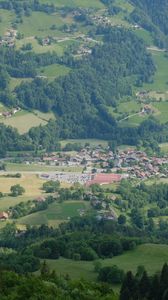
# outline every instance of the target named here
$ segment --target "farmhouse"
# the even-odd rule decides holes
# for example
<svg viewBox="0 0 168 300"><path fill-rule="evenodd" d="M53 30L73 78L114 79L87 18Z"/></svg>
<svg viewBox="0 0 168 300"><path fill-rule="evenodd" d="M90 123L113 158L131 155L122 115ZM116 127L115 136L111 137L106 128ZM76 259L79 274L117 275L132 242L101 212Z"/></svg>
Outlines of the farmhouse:
<svg viewBox="0 0 168 300"><path fill-rule="evenodd" d="M35 201L41 203L46 201L46 198L42 196L40 196L36 198Z"/></svg>

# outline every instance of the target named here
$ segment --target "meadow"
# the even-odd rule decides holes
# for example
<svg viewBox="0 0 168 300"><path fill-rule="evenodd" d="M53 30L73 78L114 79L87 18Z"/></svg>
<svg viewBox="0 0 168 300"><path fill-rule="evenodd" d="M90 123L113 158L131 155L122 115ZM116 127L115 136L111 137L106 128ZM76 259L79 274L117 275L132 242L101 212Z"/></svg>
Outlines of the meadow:
<svg viewBox="0 0 168 300"><path fill-rule="evenodd" d="M66 0L40 0L41 3L48 3L53 4L58 7L62 7L65 6L69 7L73 7L94 8L98 9L103 8L104 8L104 6L101 2L100 0L91 0L93 1L87 0L70 0L72 1Z"/></svg>
<svg viewBox="0 0 168 300"><path fill-rule="evenodd" d="M40 69L39 71L39 75L47 77L47 79L52 80L53 80L61 76L64 76L68 74L70 70L71 69L63 65L56 64L52 64L52 65L47 66Z"/></svg>
<svg viewBox="0 0 168 300"><path fill-rule="evenodd" d="M18 225L19 224L26 225L36 225L36 226L44 224L51 226L57 227L60 223L65 222L66 222L72 217L81 215L80 214L80 210L84 210L88 209L89 204L87 202L81 201L66 201L62 203L55 202L51 204L47 210L38 212L21 218L17 220Z"/></svg>
<svg viewBox="0 0 168 300"><path fill-rule="evenodd" d="M2 175L1 174L0 181L0 192L7 194L10 194L10 187L13 185L19 184L25 188L25 194L22 196L25 198L30 197L32 198L37 197L43 193L43 192L41 189L44 182L44 181L34 174L22 174L21 178L2 177ZM1 208L1 204L3 200L4 202L6 198L0 200L0 210ZM19 199L23 197L21 196L17 198Z"/></svg>
<svg viewBox="0 0 168 300"><path fill-rule="evenodd" d="M70 143L75 144L75 143L80 144L83 146L86 144L88 144L92 147L97 147L95 146L101 145L105 147L107 146L108 142L106 140L92 139L66 139L68 140L63 140L61 141L61 145L63 148L66 144Z"/></svg>
<svg viewBox="0 0 168 300"><path fill-rule="evenodd" d="M168 91L167 77L168 63L168 59L165 55L165 53L160 51L156 51L150 50L150 54L151 53L155 63L157 69L153 79L153 83L151 84L145 84L143 87L143 89L154 91L164 92Z"/></svg>
<svg viewBox="0 0 168 300"><path fill-rule="evenodd" d="M13 12L2 9L0 9L0 36L4 35L6 33L7 29L9 29L11 25L11 23L13 20L15 16L15 14Z"/></svg>
<svg viewBox="0 0 168 300"><path fill-rule="evenodd" d="M82 172L83 168L84 167L78 166L53 166L43 165L32 163L33 164L19 163L7 163L6 166L6 170L9 172L30 172L30 174L34 172L71 172Z"/></svg>
<svg viewBox="0 0 168 300"><path fill-rule="evenodd" d="M7 126L11 126L17 129L20 134L23 134L29 131L30 128L39 126L40 125L46 125L50 119L54 119L55 118L53 113L43 113L35 111L36 112L29 112L22 110L11 117L9 118L2 118L1 117L0 122L6 125Z"/></svg>
<svg viewBox="0 0 168 300"><path fill-rule="evenodd" d="M136 270L139 265L144 266L149 274L153 274L161 269L163 264L168 261L168 245L146 244L138 246L134 251L129 251L119 256L114 257L110 259L99 260L103 266L109 266L116 265L125 271L131 270L136 274ZM97 275L94 271L94 267L93 262L81 261L75 261L67 259L62 258L58 260L47 260L47 264L50 266L51 270L55 270L59 274L69 274L72 278L76 279L80 277L89 280L96 280Z"/></svg>
<svg viewBox="0 0 168 300"><path fill-rule="evenodd" d="M18 31L26 37L33 37L37 36L39 37L54 36L56 35L55 30L51 30L51 26L54 25L59 26L57 27L62 26L65 24L72 24L74 19L69 16L64 18L59 15L61 14L54 14L50 15L42 12L34 12L28 17L24 17L23 19L23 23L18 26Z"/></svg>

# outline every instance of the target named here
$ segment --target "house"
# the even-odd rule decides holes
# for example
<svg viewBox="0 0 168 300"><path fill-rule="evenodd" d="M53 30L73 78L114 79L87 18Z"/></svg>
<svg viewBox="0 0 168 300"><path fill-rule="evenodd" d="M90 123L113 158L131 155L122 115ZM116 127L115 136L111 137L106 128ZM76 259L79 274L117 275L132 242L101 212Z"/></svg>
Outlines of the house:
<svg viewBox="0 0 168 300"><path fill-rule="evenodd" d="M41 203L46 201L46 198L42 196L40 196L36 198L35 201L40 203L41 201Z"/></svg>
<svg viewBox="0 0 168 300"><path fill-rule="evenodd" d="M42 40L42 45L45 46L49 45L50 43L50 39L47 37Z"/></svg>
<svg viewBox="0 0 168 300"><path fill-rule="evenodd" d="M5 220L9 219L9 214L5 212L0 212L0 220Z"/></svg>

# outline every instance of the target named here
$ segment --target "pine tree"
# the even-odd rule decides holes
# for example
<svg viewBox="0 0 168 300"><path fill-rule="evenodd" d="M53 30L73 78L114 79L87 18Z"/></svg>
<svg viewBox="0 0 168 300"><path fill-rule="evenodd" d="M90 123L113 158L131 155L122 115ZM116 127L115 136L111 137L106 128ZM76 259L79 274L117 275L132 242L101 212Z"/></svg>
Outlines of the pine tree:
<svg viewBox="0 0 168 300"><path fill-rule="evenodd" d="M48 277L48 276L50 272L49 267L46 262L45 260L42 265L40 270L42 278L43 277Z"/></svg>
<svg viewBox="0 0 168 300"><path fill-rule="evenodd" d="M162 269L161 275L160 278L160 298L161 300L163 296L165 291L167 290L168 286L168 267L167 263L165 263Z"/></svg>
<svg viewBox="0 0 168 300"><path fill-rule="evenodd" d="M139 292L140 298L145 298L145 297L147 298L149 294L150 290L150 284L151 284L148 276L146 271L144 271L143 275L139 283Z"/></svg>
<svg viewBox="0 0 168 300"><path fill-rule="evenodd" d="M126 275L121 288L120 295L120 300L137 300L138 298L137 282L131 271L129 271Z"/></svg>
<svg viewBox="0 0 168 300"><path fill-rule="evenodd" d="M149 297L150 300L160 300L159 296L160 284L159 276L156 274L153 278L151 284L150 294Z"/></svg>

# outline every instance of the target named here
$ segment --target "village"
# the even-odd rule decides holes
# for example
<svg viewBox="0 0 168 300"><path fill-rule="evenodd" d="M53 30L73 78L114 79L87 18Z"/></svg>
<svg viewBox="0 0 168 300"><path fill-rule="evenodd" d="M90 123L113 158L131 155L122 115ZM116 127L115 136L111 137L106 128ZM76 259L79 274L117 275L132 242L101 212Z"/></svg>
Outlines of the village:
<svg viewBox="0 0 168 300"><path fill-rule="evenodd" d="M161 157L149 155L144 151L133 149L119 150L111 151L108 147L104 149L101 145L92 150L89 145L77 151L65 151L49 153L46 153L40 157L31 158L25 157L23 163L27 165L35 167L36 166L46 167L51 168L51 171L39 172L40 179L64 182L71 184L78 183L89 186L96 183L101 185L106 184L110 184L114 182L119 182L123 179L128 179L126 178L144 180L152 178L168 178L168 156L165 155ZM59 169L54 172L54 167Z"/></svg>

